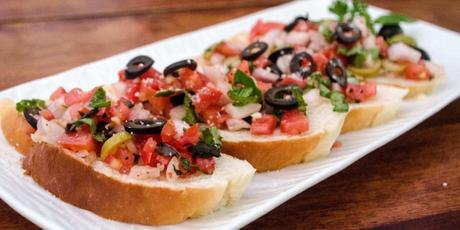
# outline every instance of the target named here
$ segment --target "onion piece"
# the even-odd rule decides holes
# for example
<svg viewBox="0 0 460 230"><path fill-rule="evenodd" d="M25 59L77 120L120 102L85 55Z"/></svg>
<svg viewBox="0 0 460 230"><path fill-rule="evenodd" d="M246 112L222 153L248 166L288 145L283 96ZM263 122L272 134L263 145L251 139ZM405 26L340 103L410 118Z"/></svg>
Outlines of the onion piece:
<svg viewBox="0 0 460 230"><path fill-rule="evenodd" d="M230 131L237 131L243 129L249 129L251 127L250 124L243 120L239 119L237 119L231 118L227 120L226 123L227 126Z"/></svg>
<svg viewBox="0 0 460 230"><path fill-rule="evenodd" d="M252 114L259 111L261 108L262 107L261 104L255 103L251 103L243 106L235 106L231 104L227 104L224 108L224 109L232 118L237 119L241 119L251 115Z"/></svg>
<svg viewBox="0 0 460 230"><path fill-rule="evenodd" d="M272 82L272 83L276 82L279 78L279 76L278 75L271 72L270 70L261 68L256 68L253 73L253 77L257 79L258 80L265 82Z"/></svg>
<svg viewBox="0 0 460 230"><path fill-rule="evenodd" d="M421 54L420 52L405 44L401 42L400 42L393 44L389 47L388 52L388 56L389 60L394 61L400 61L405 62L403 61L408 61L412 63L417 63L421 58Z"/></svg>

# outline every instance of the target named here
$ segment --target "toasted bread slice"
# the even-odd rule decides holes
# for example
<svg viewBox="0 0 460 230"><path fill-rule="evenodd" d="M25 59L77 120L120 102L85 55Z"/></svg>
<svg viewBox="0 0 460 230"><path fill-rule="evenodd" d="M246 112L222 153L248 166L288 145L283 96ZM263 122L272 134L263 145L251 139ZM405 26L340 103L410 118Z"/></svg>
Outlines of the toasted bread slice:
<svg viewBox="0 0 460 230"><path fill-rule="evenodd" d="M228 131L220 131L223 138L223 149L226 153L249 162L260 172L282 169L287 166L315 159L321 157L327 156L340 131L346 115L346 113L337 113L332 111L332 105L327 101L313 108L309 108L307 114L308 114L310 129L306 134L293 136L283 134L277 129L273 135L265 136L257 136L251 135L249 131L238 131L234 132Z"/></svg>
<svg viewBox="0 0 460 230"><path fill-rule="evenodd" d="M379 84L382 84L394 86L408 89L408 92L404 99L412 98L422 94L428 94L432 92L439 84L442 80L443 76L437 76L431 80L420 81L408 80L404 79L400 77L391 76L379 77L373 78L371 79Z"/></svg>
<svg viewBox="0 0 460 230"><path fill-rule="evenodd" d="M23 115L17 112L15 108L15 102L9 99L0 99L0 114L1 122L0 124L6 139L17 151L25 155L32 146L33 144L30 134L34 132L34 129L28 124Z"/></svg>
<svg viewBox="0 0 460 230"><path fill-rule="evenodd" d="M396 114L404 97L406 96L409 90L403 88L385 85L377 85L377 95L370 100L360 103L354 103L350 104L350 111L345 120L341 133L344 133L371 127L384 123L392 119Z"/></svg>

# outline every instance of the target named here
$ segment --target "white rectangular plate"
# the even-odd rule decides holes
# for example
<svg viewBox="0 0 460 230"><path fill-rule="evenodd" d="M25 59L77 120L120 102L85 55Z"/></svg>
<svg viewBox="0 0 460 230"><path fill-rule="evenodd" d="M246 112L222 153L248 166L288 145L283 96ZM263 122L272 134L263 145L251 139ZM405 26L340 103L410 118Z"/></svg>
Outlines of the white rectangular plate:
<svg viewBox="0 0 460 230"><path fill-rule="evenodd" d="M242 199L235 205L199 219L189 220L177 225L156 227L160 229L232 229L241 227L263 215L297 194L338 172L375 149L394 139L441 109L459 96L460 86L458 76L460 72L460 36L456 33L419 20L419 22L404 27L406 32L416 37L420 45L428 51L434 61L446 66L447 78L434 93L425 98L404 102L401 110L394 120L384 125L344 135L339 138L343 143L342 148L334 149L328 158L310 163L297 165L278 171L256 175ZM57 86L63 86L68 89L76 86L88 89L100 84L117 81L117 72L132 57L141 54L151 55L157 61L155 67L161 69L168 63L199 54L209 45L242 30L248 30L257 19L289 21L296 16L309 13L311 19L319 19L330 16L326 9L331 1L297 1L269 9L237 19L151 44L49 77L23 84L0 92L0 98L8 97L17 100L24 98L46 98ZM8 144L0 132L0 197L15 210L36 224L47 229L91 229L96 227L101 229L154 228L149 226L131 225L102 218L90 212L75 207L61 201L34 183L31 178L23 175L20 155ZM387 13L383 10L371 6L371 14L375 16Z"/></svg>

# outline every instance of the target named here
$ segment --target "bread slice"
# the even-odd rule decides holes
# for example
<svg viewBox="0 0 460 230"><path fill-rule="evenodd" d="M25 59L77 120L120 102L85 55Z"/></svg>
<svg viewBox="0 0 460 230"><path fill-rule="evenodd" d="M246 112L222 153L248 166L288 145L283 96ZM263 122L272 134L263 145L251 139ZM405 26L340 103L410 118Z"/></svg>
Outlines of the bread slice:
<svg viewBox="0 0 460 230"><path fill-rule="evenodd" d="M436 76L434 79L430 80L421 81L407 80L400 77L392 76L387 76L383 77L376 77L371 79L379 84L382 84L394 86L408 89L408 93L405 97L405 99L413 98L419 95L424 94L428 94L432 92L439 84L443 78L442 76Z"/></svg>
<svg viewBox="0 0 460 230"><path fill-rule="evenodd" d="M179 178L173 181L153 179L140 180L120 173L98 160L92 160L80 157L70 151L44 143L33 143L29 135L24 133L23 125L27 125L21 115L16 112L14 104L11 100L1 100L0 105L1 109L1 127L9 142L25 153L23 167L30 176L40 185L54 195L64 201L97 214L106 218L125 222L151 225L174 224L190 218L194 218L208 214L225 206L231 205L241 197L255 172L254 168L248 163L224 154L220 158L216 158L216 169L212 175L205 175L193 176L183 179Z"/></svg>
<svg viewBox="0 0 460 230"><path fill-rule="evenodd" d="M265 136L257 136L251 135L249 131L220 131L223 138L223 151L240 159L246 160L254 166L258 172L277 170L287 166L327 156L331 147L339 134L343 123L345 119L346 113L337 113L332 111L332 105L327 100L314 108L307 107L310 129L306 134L293 136L283 134L277 129L273 135Z"/></svg>
<svg viewBox="0 0 460 230"><path fill-rule="evenodd" d="M360 103L354 103L350 104L350 110L345 120L341 133L344 133L371 127L382 124L392 119L396 114L404 97L408 94L409 90L403 88L386 85L379 85L377 87L377 95L370 100Z"/></svg>

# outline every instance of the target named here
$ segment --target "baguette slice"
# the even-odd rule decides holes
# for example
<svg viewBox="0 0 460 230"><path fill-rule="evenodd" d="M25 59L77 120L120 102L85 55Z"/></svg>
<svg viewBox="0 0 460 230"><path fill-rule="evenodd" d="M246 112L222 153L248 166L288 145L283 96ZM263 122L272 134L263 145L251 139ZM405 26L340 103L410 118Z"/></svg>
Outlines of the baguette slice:
<svg viewBox="0 0 460 230"><path fill-rule="evenodd" d="M277 170L287 166L327 156L331 147L339 134L343 123L345 119L346 113L337 113L332 111L332 106L329 101L323 100L323 102L312 109L309 104L307 115L308 114L310 129L306 134L293 136L283 134L277 129L273 135L267 136L257 136L251 135L249 131L220 131L223 138L223 151L240 159L247 160L259 172Z"/></svg>
<svg viewBox="0 0 460 230"><path fill-rule="evenodd" d="M349 132L371 127L385 123L392 119L396 114L404 97L408 94L409 90L403 88L386 85L377 84L377 95L370 100L360 103L354 103L350 104L350 111L345 120L341 133Z"/></svg>
<svg viewBox="0 0 460 230"><path fill-rule="evenodd" d="M23 133L30 128L21 115L16 112L14 104L11 100L2 100L0 104L1 108L1 124L3 132L11 144L19 148L25 155L23 166L27 173L41 186L62 200L83 209L89 210L105 218L132 223L153 225L172 224L178 223L189 218L193 218L208 214L225 206L231 205L241 197L255 172L254 168L249 163L224 154L220 158L216 158L216 169L212 175L201 175L172 181L151 179L147 180L138 179L121 174L101 162L79 157L67 150L44 143L33 143L29 135ZM16 139L21 137L25 140Z"/></svg>
<svg viewBox="0 0 460 230"><path fill-rule="evenodd" d="M434 79L425 81L419 81L407 80L400 77L391 76L387 76L383 77L376 77L371 79L379 84L383 84L408 89L408 92L404 99L413 98L422 94L428 94L432 92L439 84L442 80L442 76L436 76Z"/></svg>

